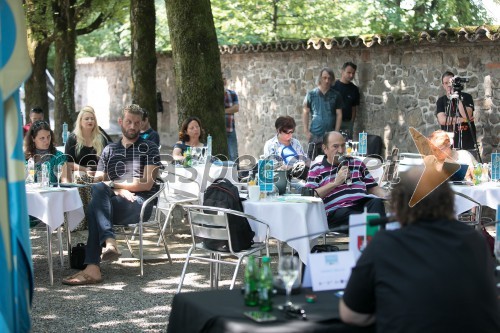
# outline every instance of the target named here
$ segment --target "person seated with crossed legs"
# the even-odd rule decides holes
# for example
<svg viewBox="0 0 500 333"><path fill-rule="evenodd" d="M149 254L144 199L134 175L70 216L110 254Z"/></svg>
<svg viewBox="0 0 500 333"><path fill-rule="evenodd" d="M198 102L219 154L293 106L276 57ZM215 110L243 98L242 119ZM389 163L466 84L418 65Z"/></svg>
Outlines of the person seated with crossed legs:
<svg viewBox="0 0 500 333"><path fill-rule="evenodd" d="M118 249L113 228L114 224L126 225L138 222L143 203L159 189L154 180L158 169L161 164L158 147L154 142L142 139L139 135L142 124L143 113L140 106L133 104L124 108L118 122L121 128L123 136L120 140L105 147L99 160L94 179L97 183L92 186L92 199L87 208L86 215L88 223L88 237L84 262L87 266L84 270L64 279L62 283L68 285L83 285L99 283L103 281L100 267L100 261L113 261L118 259L121 255ZM146 220L151 214L152 206L145 213Z"/></svg>

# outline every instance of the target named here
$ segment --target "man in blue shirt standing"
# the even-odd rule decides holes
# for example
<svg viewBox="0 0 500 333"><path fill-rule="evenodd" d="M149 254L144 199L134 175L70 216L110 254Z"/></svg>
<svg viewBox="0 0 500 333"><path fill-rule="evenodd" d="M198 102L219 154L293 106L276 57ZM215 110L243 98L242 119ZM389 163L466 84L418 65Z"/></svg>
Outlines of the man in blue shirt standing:
<svg viewBox="0 0 500 333"><path fill-rule="evenodd" d="M224 88L224 101L225 111L226 129L228 148L228 155L229 160L234 161L238 158L238 146L236 133L235 128L234 114L238 112L239 108L238 97L235 91L226 88L227 86L227 78L223 76Z"/></svg>
<svg viewBox="0 0 500 333"><path fill-rule="evenodd" d="M321 68L317 82L317 87L308 92L304 99L303 108L303 115L304 133L309 143L307 156L312 160L318 155L323 153L321 148L324 133L335 130L339 132L342 121L342 97L337 91L330 89L335 77L333 71L329 68Z"/></svg>

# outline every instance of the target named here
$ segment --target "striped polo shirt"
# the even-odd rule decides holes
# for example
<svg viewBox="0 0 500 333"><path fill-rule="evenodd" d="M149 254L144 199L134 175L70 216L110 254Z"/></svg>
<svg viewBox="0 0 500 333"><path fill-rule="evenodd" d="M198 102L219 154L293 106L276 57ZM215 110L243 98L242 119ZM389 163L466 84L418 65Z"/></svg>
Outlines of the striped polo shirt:
<svg viewBox="0 0 500 333"><path fill-rule="evenodd" d="M97 171L102 171L107 174L110 180L115 181L121 181L126 180L131 181L135 178L140 179L143 175L145 165L161 165L158 147L154 142L140 138L135 143L125 148L120 139L117 143L112 143L105 147L98 162ZM158 185L155 184L151 190L142 192L135 192L135 194L144 198L148 198L158 190Z"/></svg>
<svg viewBox="0 0 500 333"><path fill-rule="evenodd" d="M353 158L349 160L349 171L351 175L352 185L343 184L333 189L327 196L323 198L327 215L338 209L348 207L355 205L357 200L364 198L368 196L367 189L377 186L377 184L362 161ZM307 182L305 186L316 189L334 181L340 168L339 166L331 165L327 160L326 155L321 162L313 165L309 170Z"/></svg>

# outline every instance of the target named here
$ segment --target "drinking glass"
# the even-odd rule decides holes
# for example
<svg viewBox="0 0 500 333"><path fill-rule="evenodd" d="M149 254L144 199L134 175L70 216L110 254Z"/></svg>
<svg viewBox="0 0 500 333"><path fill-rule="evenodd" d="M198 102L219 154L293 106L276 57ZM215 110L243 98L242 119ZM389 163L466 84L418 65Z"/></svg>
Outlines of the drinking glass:
<svg viewBox="0 0 500 333"><path fill-rule="evenodd" d="M192 156L193 165L197 165L200 164L200 159L202 152L202 148L200 147L193 147L191 152Z"/></svg>
<svg viewBox="0 0 500 333"><path fill-rule="evenodd" d="M62 166L63 165L59 164L57 166L57 187L60 188L60 178L62 175Z"/></svg>
<svg viewBox="0 0 500 333"><path fill-rule="evenodd" d="M278 271L279 275L285 286L286 292L286 303L278 308L286 310L294 307L291 301L291 293L292 287L295 281L298 277L300 266L300 261L297 256L289 255L284 255L280 258Z"/></svg>

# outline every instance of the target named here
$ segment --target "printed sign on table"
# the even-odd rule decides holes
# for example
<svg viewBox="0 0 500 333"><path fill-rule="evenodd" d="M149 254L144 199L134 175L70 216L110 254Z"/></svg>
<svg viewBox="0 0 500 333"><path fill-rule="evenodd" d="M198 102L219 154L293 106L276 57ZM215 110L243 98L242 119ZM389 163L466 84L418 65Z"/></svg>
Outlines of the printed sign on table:
<svg viewBox="0 0 500 333"><path fill-rule="evenodd" d="M340 251L338 252L333 252L311 253L309 259L309 264L311 268L310 276L311 278L313 291L344 289L349 279L352 268L356 264L353 255L350 251Z"/></svg>
<svg viewBox="0 0 500 333"><path fill-rule="evenodd" d="M270 192L273 190L274 180L274 161L270 159L261 159L258 163L258 180L261 192Z"/></svg>

